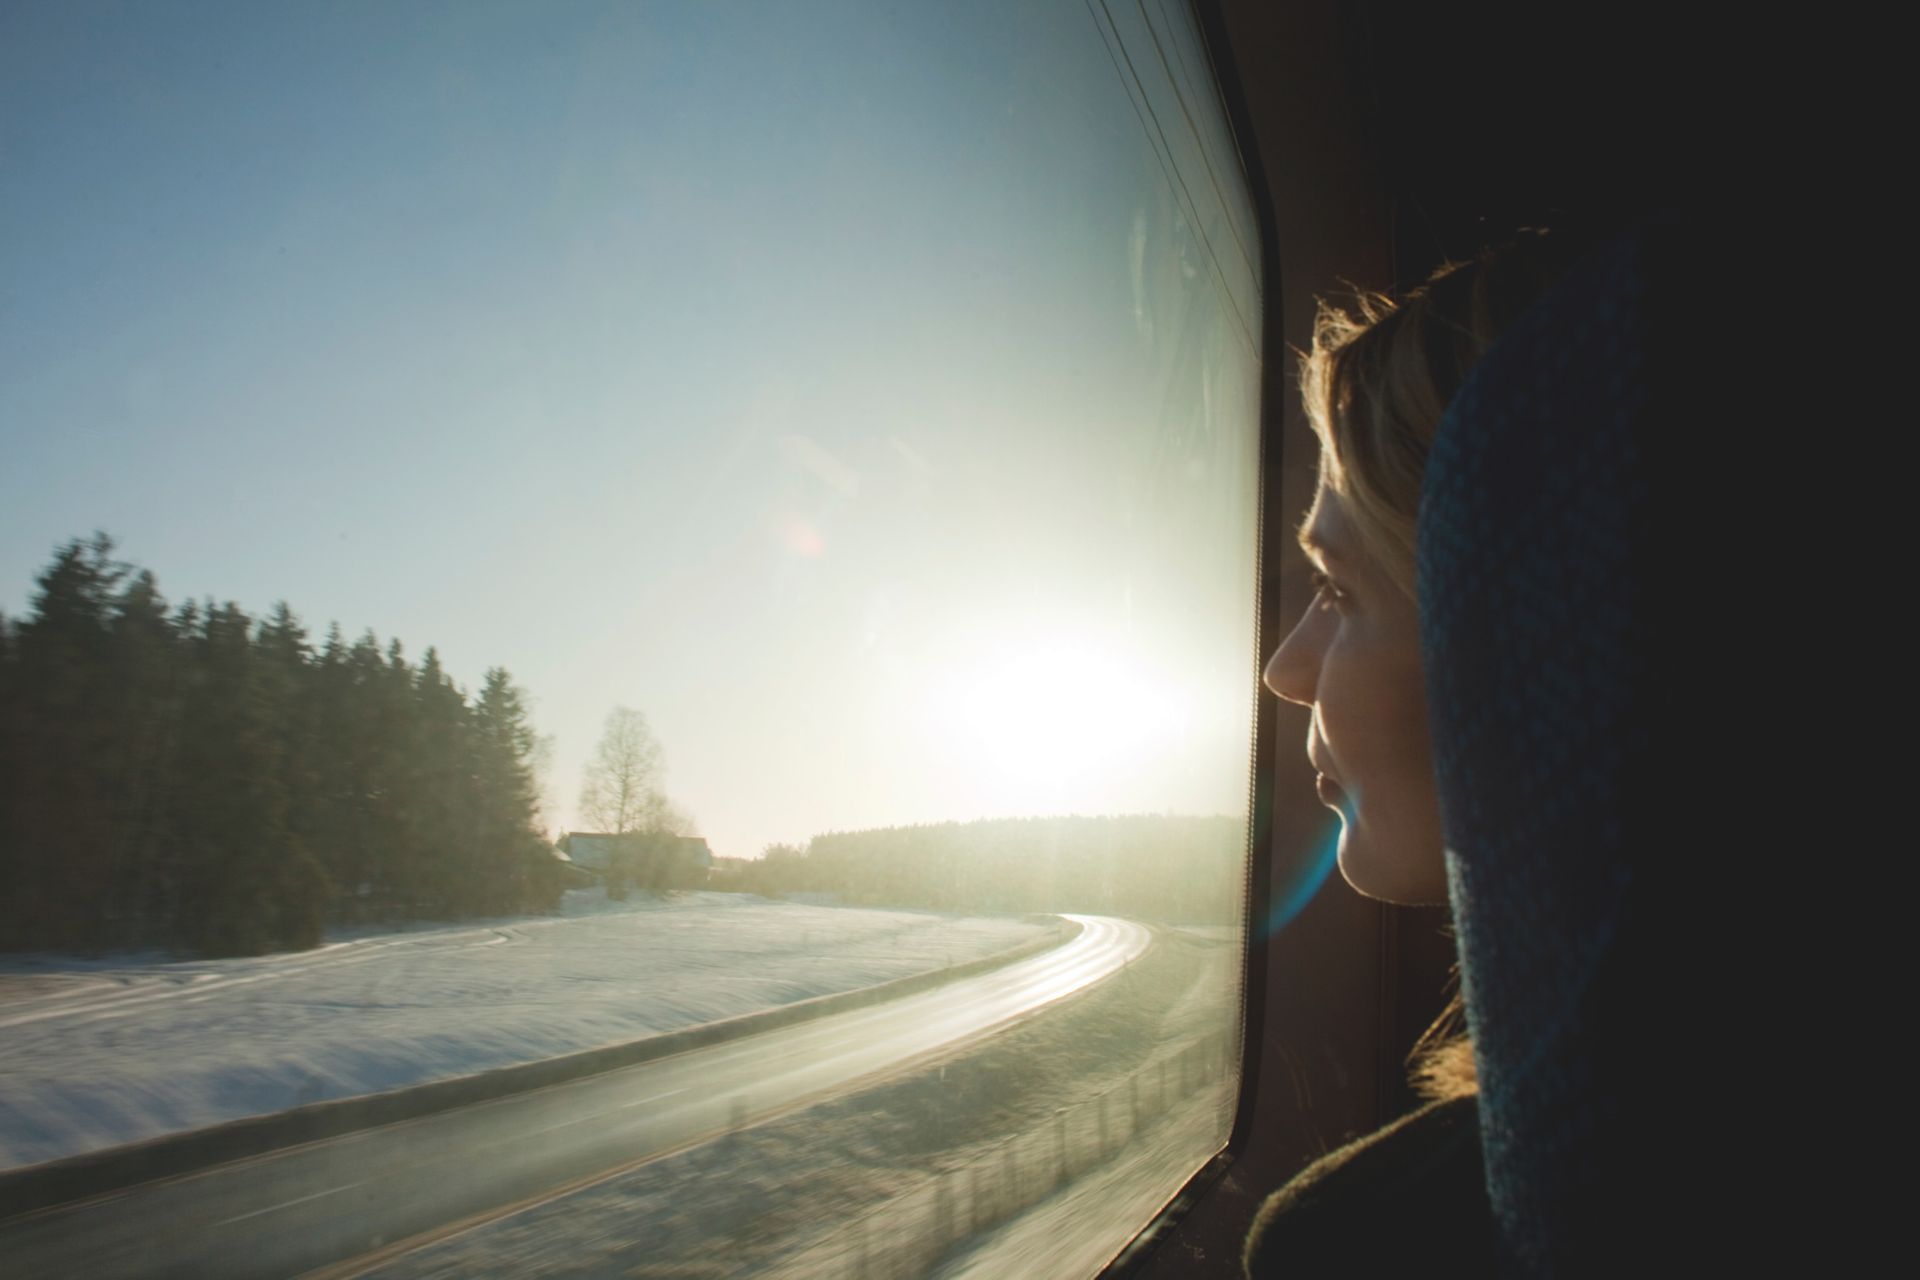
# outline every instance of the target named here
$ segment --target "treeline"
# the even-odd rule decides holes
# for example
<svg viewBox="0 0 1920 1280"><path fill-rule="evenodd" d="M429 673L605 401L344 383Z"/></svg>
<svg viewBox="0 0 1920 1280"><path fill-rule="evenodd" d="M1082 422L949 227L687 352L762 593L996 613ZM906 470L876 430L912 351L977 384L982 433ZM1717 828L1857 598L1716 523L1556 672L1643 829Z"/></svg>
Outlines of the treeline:
<svg viewBox="0 0 1920 1280"><path fill-rule="evenodd" d="M776 896L799 892L833 893L850 903L995 913L1070 912L1116 915L1175 923L1238 923L1241 918L1245 876L1245 827L1234 817L1145 816L1059 817L973 821L831 833L813 838L805 849L774 845L762 859L715 873L710 885Z"/></svg>
<svg viewBox="0 0 1920 1280"><path fill-rule="evenodd" d="M0 949L90 949L155 945L215 956L313 947L327 921L438 918L554 909L562 892L561 871L536 828L535 737L522 694L502 669L489 670L477 699L452 683L432 649L411 665L397 639L383 648L370 631L349 645L335 625L318 647L284 602L256 619L232 603L164 601L152 573L114 558L112 540L100 534L64 545L38 578L28 617L0 622Z"/></svg>

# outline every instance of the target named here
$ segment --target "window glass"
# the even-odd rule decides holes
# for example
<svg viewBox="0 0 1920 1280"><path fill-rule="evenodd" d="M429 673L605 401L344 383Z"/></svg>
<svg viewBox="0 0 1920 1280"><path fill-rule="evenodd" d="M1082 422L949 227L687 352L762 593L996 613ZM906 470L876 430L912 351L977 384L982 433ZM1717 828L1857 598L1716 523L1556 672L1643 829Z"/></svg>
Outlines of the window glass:
<svg viewBox="0 0 1920 1280"><path fill-rule="evenodd" d="M1072 1275L1097 1271L1225 1140L1236 1095L1252 717L1260 284L1253 214L1192 16L1171 0L953 6L530 4L15 4L0 23L0 899L0 1209L52 1206L0 1224L1 1247L52 1272L306 1268L358 1259L380 1276L654 1268L649 1274ZM178 1173L250 1153L250 1176L138 1186L107 1203L68 1204L34 1167L154 1141ZM289 1111L348 1130L283 1167ZM226 1145L185 1150L177 1136L249 1117L281 1117Z"/></svg>

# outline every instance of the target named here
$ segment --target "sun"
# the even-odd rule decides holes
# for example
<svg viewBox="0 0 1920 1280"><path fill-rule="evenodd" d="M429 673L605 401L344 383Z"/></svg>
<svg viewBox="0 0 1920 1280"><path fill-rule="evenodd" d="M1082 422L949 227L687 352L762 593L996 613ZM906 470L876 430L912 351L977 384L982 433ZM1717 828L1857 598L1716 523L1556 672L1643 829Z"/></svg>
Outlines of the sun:
<svg viewBox="0 0 1920 1280"><path fill-rule="evenodd" d="M957 657L949 674L933 685L931 714L945 734L952 764L965 775L954 780L995 808L1095 812L1127 808L1126 783L1154 765L1185 732L1186 702L1177 688L1124 648L1068 636L989 644L977 652Z"/></svg>

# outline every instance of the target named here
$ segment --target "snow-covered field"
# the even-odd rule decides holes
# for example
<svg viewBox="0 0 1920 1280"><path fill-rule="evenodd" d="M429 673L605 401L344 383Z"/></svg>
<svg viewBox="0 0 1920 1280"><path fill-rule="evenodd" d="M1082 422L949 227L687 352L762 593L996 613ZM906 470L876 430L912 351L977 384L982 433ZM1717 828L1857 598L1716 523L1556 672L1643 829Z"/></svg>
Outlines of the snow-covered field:
<svg viewBox="0 0 1920 1280"><path fill-rule="evenodd" d="M619 1042L885 981L993 954L1039 937L1050 927L1040 921L844 908L707 892L610 904L597 889L570 892L561 915L392 932L337 932L317 951L219 961L170 961L161 956L19 957L0 962L0 1167L22 1165L308 1103L448 1078Z"/></svg>

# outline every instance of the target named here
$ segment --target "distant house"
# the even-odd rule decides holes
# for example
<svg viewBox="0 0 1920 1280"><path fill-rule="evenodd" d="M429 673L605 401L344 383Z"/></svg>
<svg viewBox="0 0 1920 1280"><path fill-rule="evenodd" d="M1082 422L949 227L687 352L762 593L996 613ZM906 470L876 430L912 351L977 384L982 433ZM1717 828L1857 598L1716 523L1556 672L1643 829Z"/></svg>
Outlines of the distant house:
<svg viewBox="0 0 1920 1280"><path fill-rule="evenodd" d="M623 834L580 832L564 834L558 844L558 852L575 866L611 883L617 878L636 887L658 889L703 887L715 859L704 837L634 832Z"/></svg>
<svg viewBox="0 0 1920 1280"><path fill-rule="evenodd" d="M622 840L621 836L605 833L564 833L557 846L560 853L576 866L589 871L604 871L609 865Z"/></svg>

